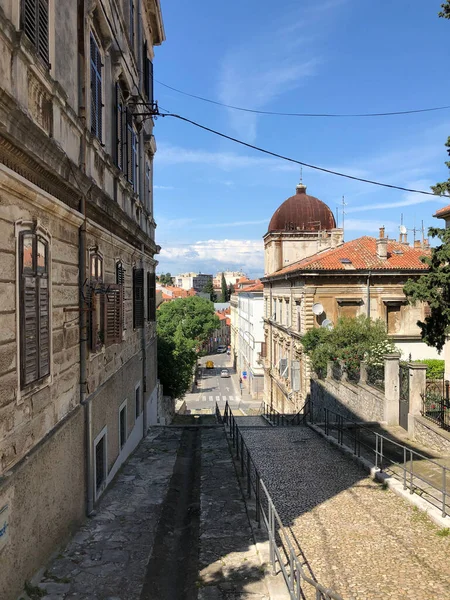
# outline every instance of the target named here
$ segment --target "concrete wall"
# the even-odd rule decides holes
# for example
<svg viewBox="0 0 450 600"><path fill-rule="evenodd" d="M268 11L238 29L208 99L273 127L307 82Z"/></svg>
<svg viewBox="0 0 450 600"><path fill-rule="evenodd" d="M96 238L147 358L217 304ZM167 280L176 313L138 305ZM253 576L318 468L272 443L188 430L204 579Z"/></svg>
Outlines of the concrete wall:
<svg viewBox="0 0 450 600"><path fill-rule="evenodd" d="M329 409L343 415L347 418L352 419L358 419L364 421L375 421L380 422L384 421L384 394L369 386L360 384L356 385L344 382L338 382L331 379L324 381L311 378L311 386L310 397L315 406Z"/></svg>
<svg viewBox="0 0 450 600"><path fill-rule="evenodd" d="M5 476L0 478L0 511L7 503L9 507L8 539L0 554L0 599L7 600L14 600L23 589L24 581L30 578L74 532L84 520L85 500L84 492L85 464L84 439L84 410L79 406L44 440Z"/></svg>

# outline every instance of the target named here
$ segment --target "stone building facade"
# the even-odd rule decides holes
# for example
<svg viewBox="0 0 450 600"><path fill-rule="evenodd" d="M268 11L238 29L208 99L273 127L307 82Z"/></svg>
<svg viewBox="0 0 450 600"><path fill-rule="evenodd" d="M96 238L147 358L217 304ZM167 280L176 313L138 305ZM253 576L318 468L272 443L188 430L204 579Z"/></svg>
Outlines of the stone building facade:
<svg viewBox="0 0 450 600"><path fill-rule="evenodd" d="M155 245L152 194L152 163L155 150L152 119L134 114L153 108L153 47L165 40L159 0L0 0L0 509L0 598L15 599L23 586L90 511L155 416L157 397L155 302L155 256L160 249Z"/></svg>
<svg viewBox="0 0 450 600"><path fill-rule="evenodd" d="M296 195L284 202L274 214L264 237L266 273L262 280L264 284L264 311L265 343L262 354L264 362L264 401L281 412L292 413L301 410L309 393L310 377L310 366L302 346L302 335L313 327L332 326L339 317L364 315L385 321L389 335L406 359L437 358L437 353L422 342L417 321L424 318L425 305L409 306L403 293L403 287L409 277L418 277L426 268L419 258L430 250L420 243L410 247L402 235L401 241L387 240L382 227L378 239L366 236L343 244L342 231L335 228L334 218L329 208L317 198L306 195L306 188L299 184Z"/></svg>

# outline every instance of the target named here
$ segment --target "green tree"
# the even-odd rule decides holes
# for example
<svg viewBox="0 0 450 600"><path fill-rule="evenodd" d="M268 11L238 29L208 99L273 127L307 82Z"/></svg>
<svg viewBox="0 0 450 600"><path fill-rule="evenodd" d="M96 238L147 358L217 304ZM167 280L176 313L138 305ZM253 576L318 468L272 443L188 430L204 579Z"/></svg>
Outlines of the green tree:
<svg viewBox="0 0 450 600"><path fill-rule="evenodd" d="M216 294L214 290L212 278L211 280L210 278L203 288L202 291L209 294L211 302L215 302L217 298Z"/></svg>
<svg viewBox="0 0 450 600"><path fill-rule="evenodd" d="M410 303L414 305L419 301L427 302L430 308L430 314L422 321L416 322L420 328L423 341L441 351L450 332L450 229L430 228L428 233L433 238L439 238L442 243L432 249L431 256L426 256L421 259L428 266L428 270L417 279L410 279L405 283L404 292Z"/></svg>
<svg viewBox="0 0 450 600"><path fill-rule="evenodd" d="M225 273L222 273L221 282L221 297L220 302L225 303L223 302L227 302L228 298L226 297L228 296L227 289L226 280L224 274Z"/></svg>
<svg viewBox="0 0 450 600"><path fill-rule="evenodd" d="M161 274L159 277L159 282L163 285L172 285L172 277L170 273L165 273L167 274Z"/></svg>
<svg viewBox="0 0 450 600"><path fill-rule="evenodd" d="M441 5L442 11L438 13L439 17L450 19L450 0L447 0Z"/></svg>
<svg viewBox="0 0 450 600"><path fill-rule="evenodd" d="M328 361L342 360L349 371L357 371L362 360L372 364L379 364L382 360L383 355L395 352L395 346L388 338L385 323L380 320L374 321L364 316L355 318L343 317L338 320L334 329L330 330L323 328L315 328L309 331L301 338L306 354L310 357L313 368L320 375L324 375Z"/></svg>
<svg viewBox="0 0 450 600"><path fill-rule="evenodd" d="M230 283L228 287L227 301L230 301L231 297L231 296L235 291L234 287L232 283Z"/></svg>
<svg viewBox="0 0 450 600"><path fill-rule="evenodd" d="M157 320L158 362L158 376L164 388L164 392L176 398L183 397L190 385L197 358L197 350L203 341L207 340L212 332L219 327L219 318L215 315L213 305L207 300L197 296L182 298L164 304L158 309Z"/></svg>

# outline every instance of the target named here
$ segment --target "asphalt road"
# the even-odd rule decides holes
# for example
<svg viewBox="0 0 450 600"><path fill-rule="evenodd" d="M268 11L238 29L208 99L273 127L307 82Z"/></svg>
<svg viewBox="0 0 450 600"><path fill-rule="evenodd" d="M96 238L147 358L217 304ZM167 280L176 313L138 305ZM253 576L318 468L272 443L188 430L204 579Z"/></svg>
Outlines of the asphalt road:
<svg viewBox="0 0 450 600"><path fill-rule="evenodd" d="M239 409L246 413L249 407L253 408L259 406L261 401L255 401L251 400L250 396L244 392L241 397L239 382L239 377L232 365L231 357L225 353L221 354L212 354L201 358L199 362L201 366L197 374L197 384L196 391L186 394L185 399L188 410L202 410L209 409L214 411L216 401L221 409L227 400L232 409ZM220 371L226 367L231 375L227 378L220 378ZM210 369L206 369L205 365L208 360L214 361L214 368Z"/></svg>

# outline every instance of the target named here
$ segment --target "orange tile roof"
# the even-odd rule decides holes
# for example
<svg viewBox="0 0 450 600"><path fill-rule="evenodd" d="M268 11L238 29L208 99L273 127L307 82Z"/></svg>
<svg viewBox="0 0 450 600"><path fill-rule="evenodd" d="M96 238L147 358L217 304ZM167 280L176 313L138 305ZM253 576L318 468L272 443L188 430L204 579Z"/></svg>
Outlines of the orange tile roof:
<svg viewBox="0 0 450 600"><path fill-rule="evenodd" d="M450 205L448 205L436 211L436 213L432 216L437 217L444 217L445 215L450 213Z"/></svg>
<svg viewBox="0 0 450 600"><path fill-rule="evenodd" d="M242 289L237 290L237 293L248 292L252 292L263 291L264 287L264 286L259 279L255 280L255 284L249 286Z"/></svg>
<svg viewBox="0 0 450 600"><path fill-rule="evenodd" d="M267 277L280 275L298 271L325 271L330 270L334 271L369 270L377 271L394 270L424 270L428 268L419 258L430 255L429 249L411 247L393 240L388 240L388 255L386 260L382 260L377 256L376 245L377 240L372 237L364 236L348 242L334 249L329 249L297 262L271 274ZM351 263L342 263L340 259L348 259Z"/></svg>

